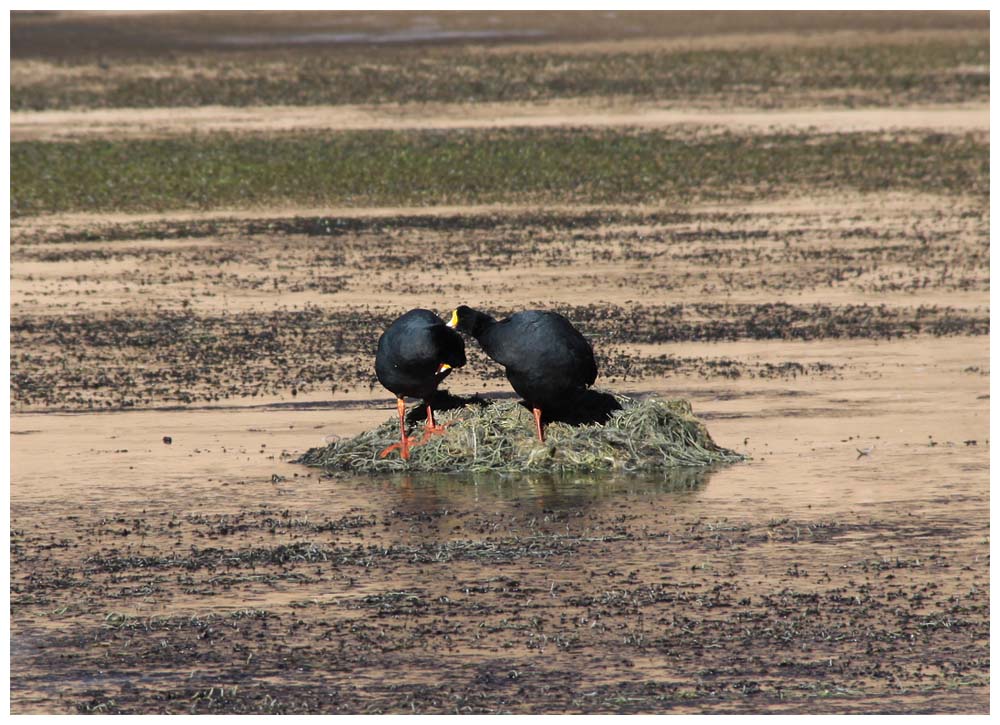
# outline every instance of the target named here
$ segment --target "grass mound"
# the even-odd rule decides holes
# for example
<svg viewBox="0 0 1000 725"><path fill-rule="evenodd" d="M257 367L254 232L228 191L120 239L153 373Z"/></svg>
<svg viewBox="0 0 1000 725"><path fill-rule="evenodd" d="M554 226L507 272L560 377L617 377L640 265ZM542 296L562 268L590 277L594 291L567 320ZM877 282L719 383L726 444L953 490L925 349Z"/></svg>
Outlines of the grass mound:
<svg viewBox="0 0 1000 725"><path fill-rule="evenodd" d="M571 422L553 421L546 424L546 442L540 444L535 437L532 413L521 403L514 400L456 399L447 409L436 413L437 422L449 424L446 434L432 436L426 444L412 448L409 462L402 460L397 450L380 459L379 452L398 441L398 420L394 417L372 430L307 452L296 462L332 470L363 472L422 471L446 472L483 471L507 472L610 471L629 472L687 466L700 466L744 460L744 456L715 444L703 423L694 416L687 400L636 399L591 391ZM425 428L422 420L409 428L410 434L420 439ZM422 407L412 412L422 414Z"/></svg>

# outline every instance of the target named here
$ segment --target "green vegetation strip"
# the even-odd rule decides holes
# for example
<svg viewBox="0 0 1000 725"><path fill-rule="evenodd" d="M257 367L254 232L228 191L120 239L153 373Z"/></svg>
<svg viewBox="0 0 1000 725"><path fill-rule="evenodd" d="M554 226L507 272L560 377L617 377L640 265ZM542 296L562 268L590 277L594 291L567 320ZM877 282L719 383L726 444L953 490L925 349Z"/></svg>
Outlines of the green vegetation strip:
<svg viewBox="0 0 1000 725"><path fill-rule="evenodd" d="M879 134L810 134L678 136L662 132L561 129L510 129L482 131L373 131L252 137L224 134L168 140L92 141L76 143L28 142L11 144L11 216L70 211L137 211L185 208L248 207L264 204L356 205L539 202L581 203L748 199L819 189L907 190L988 195L989 157L986 135L913 134L903 139L889 139Z"/></svg>
<svg viewBox="0 0 1000 725"><path fill-rule="evenodd" d="M528 102L561 98L630 97L643 100L693 102L770 108L806 104L861 106L982 101L989 100L989 35L985 34L906 44L873 44L826 48L786 46L766 48L681 50L673 49L611 53L525 51L500 54L454 49L359 48L350 54L312 51L222 54L193 54L134 66L90 62L56 67L51 74L19 73L16 62L12 69L11 110L42 110L80 108L362 104L424 102Z"/></svg>
<svg viewBox="0 0 1000 725"><path fill-rule="evenodd" d="M606 422L575 425L557 422L547 424L544 444L535 439L533 415L516 400L488 400L437 414L438 422L448 424L446 433L431 436L426 443L412 448L410 461L402 460L397 449L382 459L379 453L399 440L399 422L394 416L372 431L306 452L297 462L332 470L362 472L417 471L452 472L556 472L613 470L629 472L687 466L702 466L744 460L744 456L716 445L702 422L693 415L689 402L682 400L667 401L654 398L639 401L623 396L613 396L622 408L612 412ZM421 438L425 423L419 423L410 434Z"/></svg>

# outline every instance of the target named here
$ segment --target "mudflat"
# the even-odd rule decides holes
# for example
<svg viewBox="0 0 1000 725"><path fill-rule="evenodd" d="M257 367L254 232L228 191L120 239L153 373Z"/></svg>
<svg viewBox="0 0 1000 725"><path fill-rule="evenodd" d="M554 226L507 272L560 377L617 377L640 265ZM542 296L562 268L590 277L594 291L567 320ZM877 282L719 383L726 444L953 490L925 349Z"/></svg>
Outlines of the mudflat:
<svg viewBox="0 0 1000 725"><path fill-rule="evenodd" d="M281 15L282 46L258 41L260 17L14 15L12 45L11 398L11 711L19 713L663 713L981 713L989 710L989 215L988 126L981 81L988 73L986 16L962 14L794 15L763 27L760 15L649 19L622 13L601 26L583 17L571 33L544 15L322 15L324 37L299 43L296 14ZM331 475L290 462L306 449L369 429L394 415L394 400L373 378L374 342L391 318L417 305L445 314L462 302L500 314L533 307L565 313L595 344L603 390L688 399L718 443L751 456L746 464L639 476ZM402 89L330 104L305 71L349 52L422 70L439 106L413 103ZM805 88L761 72L777 57L837 58L847 42L865 58L931 56L934 83L917 74L871 86L861 65L837 87ZM293 183L310 169L266 167L266 185L231 187L229 177L255 173L257 143L324 160L325 149L389 145L400 162L373 175L344 173L315 192ZM548 58L600 79L633 66L629 97L580 97L556 77L531 103L471 59L488 55L533 68ZM303 74L303 100L245 104L231 62L248 57L252 83L263 84L278 61ZM643 86L639 79L668 56L692 78L714 67L701 45L741 62L730 85ZM447 379L452 393L512 395L501 370L469 343L469 364ZM157 104L151 67L169 82L186 68L231 102ZM90 29L96 39L146 32L157 43L65 58L59 33ZM449 96L466 87L440 69L459 58L482 94L474 103ZM413 152L460 159L451 180L412 161ZM738 105L751 81L775 102ZM160 166L172 153L190 154L194 167ZM652 160L626 155L647 142ZM678 163L693 148L700 170ZM101 75L73 90L68 79Z"/></svg>

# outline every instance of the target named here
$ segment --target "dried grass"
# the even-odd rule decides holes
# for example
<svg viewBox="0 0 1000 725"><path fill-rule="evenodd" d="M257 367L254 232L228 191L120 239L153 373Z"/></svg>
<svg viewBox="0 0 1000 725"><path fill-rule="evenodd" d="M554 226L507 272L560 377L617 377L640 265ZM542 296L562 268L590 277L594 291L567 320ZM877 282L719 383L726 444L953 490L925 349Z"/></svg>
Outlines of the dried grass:
<svg viewBox="0 0 1000 725"><path fill-rule="evenodd" d="M594 410L576 416L587 422L578 425L555 421L545 425L546 443L537 442L531 411L515 400L467 399L465 405L436 413L438 422L448 424L447 433L432 436L427 443L411 448L410 461L404 461L396 450L383 459L378 453L399 440L398 421L393 417L371 431L306 452L297 462L330 470L371 472L425 471L432 472L528 472L645 471L687 466L703 466L745 460L744 456L715 444L703 423L694 416L688 401L651 398L641 401L623 396L593 393ZM410 435L420 438L425 427L422 421L410 428ZM605 401L612 401L610 410Z"/></svg>

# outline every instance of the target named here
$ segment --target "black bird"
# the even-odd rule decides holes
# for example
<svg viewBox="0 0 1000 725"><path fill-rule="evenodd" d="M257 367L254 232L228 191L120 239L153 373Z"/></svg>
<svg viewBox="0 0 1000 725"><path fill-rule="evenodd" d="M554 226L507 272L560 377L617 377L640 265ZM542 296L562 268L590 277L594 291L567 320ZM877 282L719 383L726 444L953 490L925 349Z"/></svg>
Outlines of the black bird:
<svg viewBox="0 0 1000 725"><path fill-rule="evenodd" d="M464 341L458 333L451 329L433 312L423 309L413 309L396 319L379 338L375 364L376 375L380 383L396 396L400 422L400 442L386 448L380 454L382 458L399 446L403 459L408 459L410 445L417 445L405 435L405 397L419 397L427 407L427 423L421 444L434 433L444 431L444 427L435 424L429 400L452 369L464 366L466 362Z"/></svg>
<svg viewBox="0 0 1000 725"><path fill-rule="evenodd" d="M505 367L507 377L513 388L533 409L538 439L544 441L541 419L543 410L560 412L572 407L595 381L598 373L591 344L566 318L554 312L540 311L523 311L499 321L489 315L463 305L454 310L448 326L474 336L488 356Z"/></svg>

